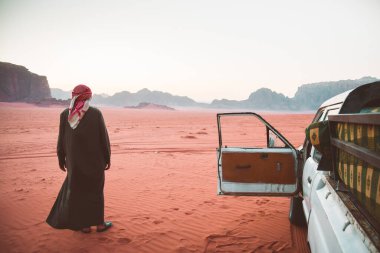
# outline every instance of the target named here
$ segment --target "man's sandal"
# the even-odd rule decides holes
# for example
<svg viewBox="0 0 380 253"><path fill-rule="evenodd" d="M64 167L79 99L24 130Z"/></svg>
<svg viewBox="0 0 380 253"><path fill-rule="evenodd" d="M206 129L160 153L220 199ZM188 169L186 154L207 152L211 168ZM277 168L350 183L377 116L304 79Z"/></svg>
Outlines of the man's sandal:
<svg viewBox="0 0 380 253"><path fill-rule="evenodd" d="M97 227L97 230L95 231L99 232L103 232L109 229L113 225L112 222L108 221L103 223L103 227L101 228Z"/></svg>

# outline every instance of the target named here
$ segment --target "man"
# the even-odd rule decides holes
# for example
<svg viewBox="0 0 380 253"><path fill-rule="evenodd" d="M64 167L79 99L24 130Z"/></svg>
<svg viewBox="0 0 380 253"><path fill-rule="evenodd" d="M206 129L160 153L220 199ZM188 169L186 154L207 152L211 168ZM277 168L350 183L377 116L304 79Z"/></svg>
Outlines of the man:
<svg viewBox="0 0 380 253"><path fill-rule="evenodd" d="M91 226L97 226L97 232L104 232L112 226L112 222L104 222L104 196L103 192L105 175L104 171L110 169L110 144L107 131L102 114L98 109L89 106L92 95L91 89L85 85L77 85L72 92L72 99L69 108L64 110L60 116L59 136L57 146L57 153L59 162L59 166L62 171L67 171L67 175L52 209L47 219L47 223L55 228L64 229L80 230L85 233L91 232Z"/></svg>

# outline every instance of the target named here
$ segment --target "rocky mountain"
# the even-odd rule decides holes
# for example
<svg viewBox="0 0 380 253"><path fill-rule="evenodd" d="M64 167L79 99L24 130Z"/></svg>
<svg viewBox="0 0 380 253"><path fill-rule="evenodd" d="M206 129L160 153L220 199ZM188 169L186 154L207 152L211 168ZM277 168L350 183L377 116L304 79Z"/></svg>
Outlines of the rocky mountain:
<svg viewBox="0 0 380 253"><path fill-rule="evenodd" d="M51 96L54 98L63 100L70 99L71 99L71 91L65 91L61 89L57 88L50 88L51 92Z"/></svg>
<svg viewBox="0 0 380 253"><path fill-rule="evenodd" d="M355 80L343 80L332 82L323 82L308 84L303 85L299 87L292 101L298 110L314 110L318 108L323 102L332 97L343 92L357 87L364 84L374 82L380 80L373 77L363 77Z"/></svg>
<svg viewBox="0 0 380 253"><path fill-rule="evenodd" d="M291 110L293 107L291 99L287 97L280 93L275 92L267 88L261 88L250 94L248 99L240 101L223 99L221 100L213 100L209 107L216 108L228 108L245 109L268 110Z"/></svg>
<svg viewBox="0 0 380 253"><path fill-rule="evenodd" d="M144 102L140 103L136 106L125 106L125 108L136 109L142 109L159 110L175 110L175 109L164 105L160 105L151 103L147 103Z"/></svg>
<svg viewBox="0 0 380 253"><path fill-rule="evenodd" d="M25 67L9 63L0 62L0 101L7 102L33 102L40 101L46 99L50 99L51 95L49 85L46 76L41 76L31 72Z"/></svg>
<svg viewBox="0 0 380 253"><path fill-rule="evenodd" d="M332 97L343 92L357 87L363 84L374 82L380 80L373 77L364 77L356 80L345 80L315 83L309 84L305 84L299 87L294 97L290 98L266 88L262 88L250 94L247 100L240 101L223 99L221 100L214 100L209 106L213 108L236 108L247 109L270 110L316 110L323 102Z"/></svg>
<svg viewBox="0 0 380 253"><path fill-rule="evenodd" d="M187 97L183 96L176 96L169 93L158 91L151 91L148 89L143 89L135 93L133 93L126 91L116 93L112 96L106 97L98 95L93 97L93 103L100 104L105 104L119 106L135 106L142 102L170 106L197 106L197 102Z"/></svg>
<svg viewBox="0 0 380 253"><path fill-rule="evenodd" d="M291 102L289 98L280 93L275 92L267 88L262 88L250 94L246 102L246 105L250 108L252 108L264 110L282 110L291 108Z"/></svg>
<svg viewBox="0 0 380 253"><path fill-rule="evenodd" d="M210 105L208 105L208 107L215 108L242 108L246 107L246 100L241 101L235 100L222 99L218 100L219 99L216 99L212 101Z"/></svg>

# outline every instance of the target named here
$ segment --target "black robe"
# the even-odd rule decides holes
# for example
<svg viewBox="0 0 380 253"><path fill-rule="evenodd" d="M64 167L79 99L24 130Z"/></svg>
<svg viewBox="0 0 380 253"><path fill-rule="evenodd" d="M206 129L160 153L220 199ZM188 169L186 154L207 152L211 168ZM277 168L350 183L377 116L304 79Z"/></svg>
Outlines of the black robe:
<svg viewBox="0 0 380 253"><path fill-rule="evenodd" d="M57 153L60 166L65 164L67 169L67 175L56 200L46 221L50 225L55 228L77 230L86 227L102 224L104 221L104 196L103 192L105 175L104 174L105 165L110 163L110 145L108 135L102 114L97 108L90 107L80 122L76 129L72 129L68 122L68 109L64 110L60 116L60 121L59 134L57 146Z"/></svg>

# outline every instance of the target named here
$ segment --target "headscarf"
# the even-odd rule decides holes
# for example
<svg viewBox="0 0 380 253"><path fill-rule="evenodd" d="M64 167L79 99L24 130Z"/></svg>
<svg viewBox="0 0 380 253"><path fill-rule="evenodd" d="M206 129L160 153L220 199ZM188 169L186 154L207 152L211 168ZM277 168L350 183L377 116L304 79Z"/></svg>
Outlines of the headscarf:
<svg viewBox="0 0 380 253"><path fill-rule="evenodd" d="M69 109L68 121L72 129L75 129L78 125L85 114L89 107L89 102L92 96L92 92L90 88L83 84L80 84L75 87L72 92L72 98Z"/></svg>

